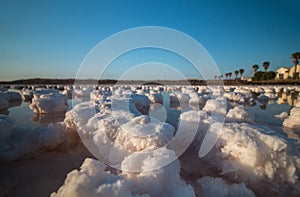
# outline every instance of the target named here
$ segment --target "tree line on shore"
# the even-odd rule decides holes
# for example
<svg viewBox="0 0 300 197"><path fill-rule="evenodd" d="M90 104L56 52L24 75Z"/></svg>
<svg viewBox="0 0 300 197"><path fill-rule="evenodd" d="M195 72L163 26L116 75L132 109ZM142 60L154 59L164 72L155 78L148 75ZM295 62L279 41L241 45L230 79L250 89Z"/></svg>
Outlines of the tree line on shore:
<svg viewBox="0 0 300 197"><path fill-rule="evenodd" d="M276 76L277 73L274 71L267 71L270 66L270 62L268 61L266 61L262 63L262 67L264 68L264 71L258 71L259 67L260 68L258 64L254 64L252 67L253 72L252 81L272 80L274 80ZM225 74L225 79L227 80L231 80L232 78L233 73L234 73L235 77L234 79L236 80L238 79L242 79L243 75L245 70L242 68L238 70L235 70L232 74L232 72L228 72L223 75L217 76L215 76L215 79L223 79ZM293 75L293 78L294 80L299 79L299 75L297 75L297 65L299 64L300 56L300 52L295 52L291 54L291 58L295 67ZM239 76L240 74L240 78Z"/></svg>

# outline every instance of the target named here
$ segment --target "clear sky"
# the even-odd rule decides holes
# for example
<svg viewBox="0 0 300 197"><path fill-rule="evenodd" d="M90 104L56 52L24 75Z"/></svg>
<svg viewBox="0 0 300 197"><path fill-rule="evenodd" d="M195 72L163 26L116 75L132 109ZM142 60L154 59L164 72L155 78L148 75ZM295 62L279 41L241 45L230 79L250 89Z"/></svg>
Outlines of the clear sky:
<svg viewBox="0 0 300 197"><path fill-rule="evenodd" d="M135 0L127 1L123 0L91 1L59 0L25 0L0 0L0 80L11 80L23 78L41 77L56 78L74 78L82 61L89 51L101 41L111 35L126 29L141 26L163 26L176 29L185 33L194 38L205 47L215 61L222 73L231 72L243 67L249 76L253 64L261 65L263 61L271 61L270 69L275 70L282 66L293 66L290 57L291 52L300 51L300 0L294 0L247 0L193 1L189 0L171 1L164 0L154 1ZM117 72L117 68L109 71L106 77L114 77L114 72ZM195 77L191 71L181 71L188 77ZM178 65L179 70L186 65Z"/></svg>

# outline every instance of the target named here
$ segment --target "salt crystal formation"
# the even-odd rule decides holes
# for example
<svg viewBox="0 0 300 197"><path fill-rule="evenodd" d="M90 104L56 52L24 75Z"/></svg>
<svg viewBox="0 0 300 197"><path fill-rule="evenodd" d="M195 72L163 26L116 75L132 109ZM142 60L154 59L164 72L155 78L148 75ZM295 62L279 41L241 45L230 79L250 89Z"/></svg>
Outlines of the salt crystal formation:
<svg viewBox="0 0 300 197"><path fill-rule="evenodd" d="M110 172L105 170L105 166L98 161L90 159L86 159L79 170L74 170L68 174L64 184L57 192L51 194L52 197L61 196L126 196L130 197L135 196L151 196L155 197L162 196L188 196L192 197L195 196L193 188L180 179L179 173L180 171L180 165L178 160L176 160L170 165L161 168L161 163L164 163L164 159L175 156L174 152L165 148L162 148L153 155L135 155L135 153L125 158L122 163L123 169L131 169L136 168L139 172L136 173L125 171L118 175L115 175ZM155 169L157 166L157 170L148 171L148 169Z"/></svg>
<svg viewBox="0 0 300 197"><path fill-rule="evenodd" d="M58 123L54 124L50 124L46 127L38 127L31 129L19 128L14 125L14 120L4 115L0 115L0 126L1 130L0 135L0 161L9 161L16 160L33 152L40 150L44 150L67 149L71 148L78 143L78 139L77 135L74 130L68 129L62 124Z"/></svg>
<svg viewBox="0 0 300 197"><path fill-rule="evenodd" d="M67 110L68 109L67 100L68 99L66 95L61 94L57 93L49 93L47 94L35 93L33 98L32 100L32 104L30 104L30 109L31 109L35 112L33 113L46 114L50 114L65 113Z"/></svg>
<svg viewBox="0 0 300 197"><path fill-rule="evenodd" d="M242 122L253 123L254 121L254 117L252 113L247 112L243 106L237 106L232 109L228 110L230 111L226 114L226 120L229 122Z"/></svg>
<svg viewBox="0 0 300 197"><path fill-rule="evenodd" d="M299 129L300 127L300 107L293 107L290 112L290 115L284 120L283 125L285 127L287 127L293 129Z"/></svg>
<svg viewBox="0 0 300 197"><path fill-rule="evenodd" d="M254 193L249 189L246 187L244 183L233 184L229 184L225 182L222 178L204 177L202 178L197 180L197 184L198 192L199 196L222 197L236 196L251 197L255 197Z"/></svg>
<svg viewBox="0 0 300 197"><path fill-rule="evenodd" d="M140 86L116 85L111 87L87 85L65 86L58 85L53 89L41 89L34 87L20 91L25 98L33 96L30 108L37 114L48 114L67 113L63 122L27 130L14 126L14 120L4 115L0 115L0 159L4 161L16 160L35 151L46 150L67 149L78 142L77 134L79 134L83 142L94 156L101 160L86 159L79 170L75 169L69 173L63 185L50 196L240 196L271 195L275 196L292 195L298 196L300 160L299 153L293 141L280 135L271 129L257 125L252 114L247 110L247 105L254 105L256 100L264 105L271 100L277 100L277 92L294 92L296 87L264 86L243 87L235 86L224 87L182 86ZM287 113L282 113L277 117L284 118L283 126L295 129L300 128L300 104L298 103L290 112L289 117ZM167 117L158 116L154 110L159 110L160 115L168 116L165 108L168 104L180 107L181 111L173 125L166 123ZM11 101L21 99L16 93L0 93L0 111L8 109ZM88 100L75 105L68 113L67 98L72 95ZM194 155L193 159L187 161L192 164L187 169L182 166L181 156ZM193 177L186 176L189 169Z"/></svg>

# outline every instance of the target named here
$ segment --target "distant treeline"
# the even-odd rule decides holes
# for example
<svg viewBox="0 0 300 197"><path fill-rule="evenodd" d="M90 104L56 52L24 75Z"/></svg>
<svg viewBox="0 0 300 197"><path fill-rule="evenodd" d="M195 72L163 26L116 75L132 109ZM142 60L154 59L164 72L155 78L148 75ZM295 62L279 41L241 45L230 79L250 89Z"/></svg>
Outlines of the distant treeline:
<svg viewBox="0 0 300 197"><path fill-rule="evenodd" d="M47 79L41 78L25 79L10 81L4 81L0 82L0 84L5 85L19 84L20 85L33 85L37 84L44 85L55 85L59 84L68 85L79 84L77 85L84 84L107 84L112 85L117 84L140 85L223 85L221 84L228 85L240 85L263 84L300 84L299 80L280 80L282 81L274 80L269 79L273 77L273 73L269 73L265 74L261 73L258 73L252 82L240 80L241 79L227 80L200 80L196 79L180 80L154 80L150 81L134 80L122 80L106 79L102 80L84 79Z"/></svg>
<svg viewBox="0 0 300 197"><path fill-rule="evenodd" d="M102 80L84 79L52 79L38 78L34 78L32 79L25 79L10 81L1 81L0 84L6 85L17 84L29 85L40 84L44 85L49 84L49 85L60 84L93 84L126 84L131 85L135 84L152 85L196 85L219 84L223 82L219 80L200 80L196 79L180 80L153 80L149 81L137 80L122 80L106 79ZM234 84L244 84L246 83L240 80L224 80L225 83Z"/></svg>

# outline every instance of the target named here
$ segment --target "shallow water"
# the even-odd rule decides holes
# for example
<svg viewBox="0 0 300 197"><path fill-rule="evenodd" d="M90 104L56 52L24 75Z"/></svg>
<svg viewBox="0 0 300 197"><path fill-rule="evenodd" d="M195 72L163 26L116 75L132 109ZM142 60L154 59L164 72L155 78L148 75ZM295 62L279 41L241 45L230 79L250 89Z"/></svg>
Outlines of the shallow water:
<svg viewBox="0 0 300 197"><path fill-rule="evenodd" d="M2 177L0 180L4 185L5 189L4 194L12 196L20 196L23 194L30 195L34 194L39 194L42 196L46 196L55 191L62 185L67 173L71 170L80 166L85 157L93 157L82 144L80 148L71 152L41 152L37 154L35 153L24 160L18 160L11 163L0 163ZM279 119L273 116L285 112L289 112L292 107L292 105L299 101L299 97L295 98L287 94L280 94L279 100L270 102L265 105L261 105L257 100L254 106L246 105L246 110L254 114L254 124L259 127L269 127L278 133L278 135L282 135L300 143L298 135L282 127L283 120ZM61 122L65 119L65 114L55 115L42 115L34 114L32 110L29 108L30 102L23 102L8 109L8 116L15 120L16 127L25 128L29 129L39 127L46 127L48 124L53 123ZM177 126L178 118L181 112L181 107L177 105L167 105L165 101L163 105L167 113L166 121L176 128ZM71 110L78 103L88 100L87 98L74 98L68 100L68 110ZM181 158L182 168L188 168L183 165L191 162L191 157L186 155L182 155L185 156ZM213 174L215 172L209 172L210 169L207 169L207 175ZM168 100L167 94L164 94L164 101ZM48 171L51 170L52 176L48 177ZM196 176L194 171L192 175L188 174L188 176ZM193 155L193 160L198 158ZM31 183L27 181L31 179ZM202 175L205 172L201 171Z"/></svg>
<svg viewBox="0 0 300 197"><path fill-rule="evenodd" d="M246 105L246 110L254 114L254 124L260 126L266 126L274 130L280 134L287 136L286 131L282 126L283 120L275 117L274 116L283 112L289 112L292 107L291 105L296 103L299 99L299 97L293 98L291 94L280 93L277 101L270 101L265 105L261 105L257 100L255 106ZM46 126L51 123L61 122L65 119L65 114L49 114L51 115L43 114L34 114L32 110L29 108L30 102L22 102L20 105L12 107L8 109L8 116L15 120L15 126L25 128L34 128L38 126ZM176 129L178 118L181 112L181 107L175 104L167 105L166 102L162 105L165 107L167 113L166 122L172 124ZM80 98L76 97L68 100L68 111L72 109L73 107L79 103L89 100L88 98ZM163 93L164 101L168 101L167 94ZM292 137L297 137L297 135Z"/></svg>

